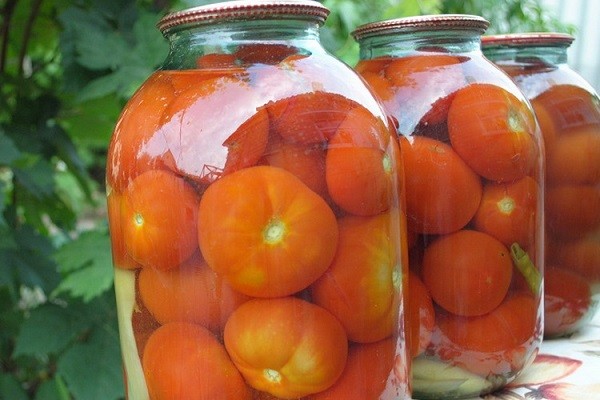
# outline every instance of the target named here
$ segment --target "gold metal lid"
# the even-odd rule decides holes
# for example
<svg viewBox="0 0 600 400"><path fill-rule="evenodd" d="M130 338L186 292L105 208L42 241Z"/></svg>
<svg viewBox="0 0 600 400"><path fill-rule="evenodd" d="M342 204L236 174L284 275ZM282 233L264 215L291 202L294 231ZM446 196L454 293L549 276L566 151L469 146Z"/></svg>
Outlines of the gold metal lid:
<svg viewBox="0 0 600 400"><path fill-rule="evenodd" d="M464 14L441 14L437 15L427 15L393 19L368 23L360 26L351 33L357 41L368 36L378 36L390 33L415 32L431 30L471 30L481 34L485 32L489 25L489 21L480 16Z"/></svg>
<svg viewBox="0 0 600 400"><path fill-rule="evenodd" d="M493 35L482 36L482 46L518 46L523 47L528 46L553 45L562 45L569 46L575 39L572 35L564 33L550 32L529 32L525 33L517 33Z"/></svg>
<svg viewBox="0 0 600 400"><path fill-rule="evenodd" d="M314 20L320 24L324 23L329 14L329 9L317 1L311 0L236 0L195 7L168 14L157 23L159 30L164 34L174 27L185 24L206 23L231 20L251 20L271 18L302 18Z"/></svg>

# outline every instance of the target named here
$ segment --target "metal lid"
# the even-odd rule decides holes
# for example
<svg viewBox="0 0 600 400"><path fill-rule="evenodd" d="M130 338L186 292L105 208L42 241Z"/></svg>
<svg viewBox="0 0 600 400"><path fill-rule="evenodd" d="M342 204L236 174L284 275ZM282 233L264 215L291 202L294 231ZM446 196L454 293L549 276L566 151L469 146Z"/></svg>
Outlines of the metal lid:
<svg viewBox="0 0 600 400"><path fill-rule="evenodd" d="M368 36L376 36L390 33L413 32L432 30L471 30L479 34L483 34L489 26L489 21L480 16L464 14L441 14L437 15L427 15L410 17L387 20L369 23L360 26L351 33L357 41Z"/></svg>
<svg viewBox="0 0 600 400"><path fill-rule="evenodd" d="M174 27L185 24L204 23L231 20L250 20L274 18L299 17L311 19L323 25L329 14L330 10L315 0L234 0L195 7L168 14L157 23L159 30L164 34Z"/></svg>
<svg viewBox="0 0 600 400"><path fill-rule="evenodd" d="M528 46L553 45L563 45L568 46L576 39L571 35L565 33L549 32L528 32L526 33L519 33L505 34L482 36L482 46Z"/></svg>

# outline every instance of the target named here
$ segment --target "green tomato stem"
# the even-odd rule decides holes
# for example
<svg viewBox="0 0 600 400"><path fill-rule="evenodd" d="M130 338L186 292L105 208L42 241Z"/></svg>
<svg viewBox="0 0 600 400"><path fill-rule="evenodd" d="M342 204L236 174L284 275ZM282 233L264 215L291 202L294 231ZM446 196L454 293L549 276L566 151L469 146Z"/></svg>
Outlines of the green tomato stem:
<svg viewBox="0 0 600 400"><path fill-rule="evenodd" d="M518 243L513 243L510 248L511 256L515 265L525 279L528 285L534 294L538 295L540 291L542 279L540 271L536 268L531 259L526 251L522 249Z"/></svg>

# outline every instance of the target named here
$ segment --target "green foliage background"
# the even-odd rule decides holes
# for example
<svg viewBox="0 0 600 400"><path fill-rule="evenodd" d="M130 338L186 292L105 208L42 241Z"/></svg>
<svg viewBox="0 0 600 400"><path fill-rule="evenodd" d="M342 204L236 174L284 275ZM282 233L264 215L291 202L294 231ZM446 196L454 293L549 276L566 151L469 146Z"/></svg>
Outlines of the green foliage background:
<svg viewBox="0 0 600 400"><path fill-rule="evenodd" d="M109 239L105 215L104 168L107 146L119 112L135 90L161 63L168 49L155 24L165 12L215 2L183 0L0 0L0 236L0 399L68 400L110 400L124 398L115 310ZM325 47L352 66L357 61L358 47L348 34L359 24L387 18L434 13L466 13L482 15L491 21L490 32L541 30L573 31L571 27L563 26L546 13L538 0L324 0L332 13L321 33Z"/></svg>

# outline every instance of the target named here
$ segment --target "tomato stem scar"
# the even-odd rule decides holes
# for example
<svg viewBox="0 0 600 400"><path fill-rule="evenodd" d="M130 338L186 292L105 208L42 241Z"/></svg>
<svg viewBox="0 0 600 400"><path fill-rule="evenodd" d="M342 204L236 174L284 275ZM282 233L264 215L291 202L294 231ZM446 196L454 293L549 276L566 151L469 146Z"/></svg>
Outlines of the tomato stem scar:
<svg viewBox="0 0 600 400"><path fill-rule="evenodd" d="M511 214L512 212L515 208L515 202L513 198L509 197L504 197L496 203L498 208L502 214Z"/></svg>
<svg viewBox="0 0 600 400"><path fill-rule="evenodd" d="M280 383L282 379L281 375L278 371L271 369L268 368L263 370L263 374L264 376L269 382L274 383Z"/></svg>
<svg viewBox="0 0 600 400"><path fill-rule="evenodd" d="M518 243L513 243L510 248L511 256L517 268L524 277L528 285L534 294L538 294L540 290L542 278L540 273L535 266L529 256L528 253L521 248Z"/></svg>
<svg viewBox="0 0 600 400"><path fill-rule="evenodd" d="M269 222L265 228L263 232L263 236L267 244L276 244L280 242L283 238L285 234L286 228L285 224L281 220L275 219Z"/></svg>
<svg viewBox="0 0 600 400"><path fill-rule="evenodd" d="M134 222L137 226L141 226L144 224L144 220L143 216L139 213L135 213L134 218Z"/></svg>

